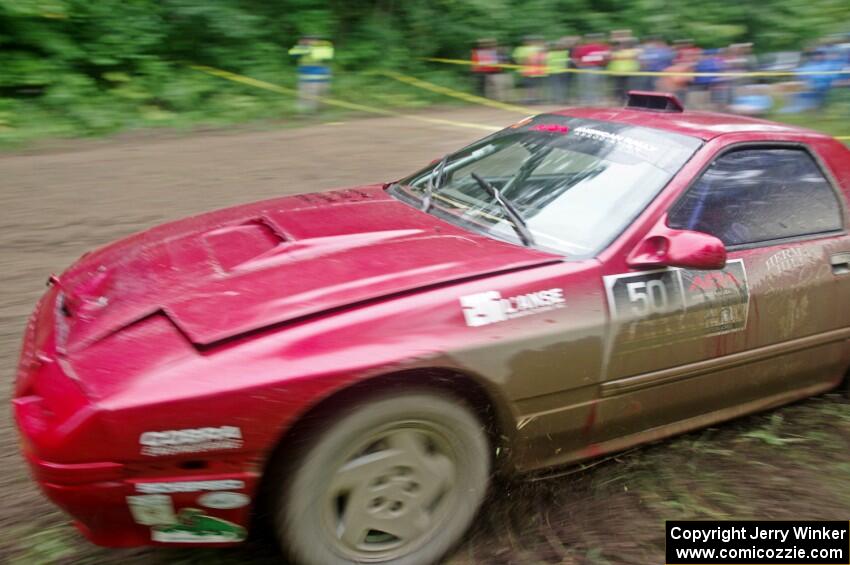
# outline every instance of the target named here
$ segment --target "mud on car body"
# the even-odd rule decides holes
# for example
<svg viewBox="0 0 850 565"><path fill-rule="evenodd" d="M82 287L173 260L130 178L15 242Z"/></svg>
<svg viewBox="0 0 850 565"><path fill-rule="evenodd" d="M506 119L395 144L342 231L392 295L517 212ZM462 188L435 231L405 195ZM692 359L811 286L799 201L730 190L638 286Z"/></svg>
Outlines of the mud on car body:
<svg viewBox="0 0 850 565"><path fill-rule="evenodd" d="M394 183L275 199L206 214L151 229L88 254L51 282L27 325L13 403L25 455L41 488L93 542L104 545L227 545L243 541L255 518L270 521L284 551L300 563L434 562L454 546L473 519L493 473L519 473L582 460L838 387L850 365L850 236L846 234L850 152L836 141L811 131L732 116L685 111L666 95L641 94L625 109L577 109L525 119Z"/></svg>

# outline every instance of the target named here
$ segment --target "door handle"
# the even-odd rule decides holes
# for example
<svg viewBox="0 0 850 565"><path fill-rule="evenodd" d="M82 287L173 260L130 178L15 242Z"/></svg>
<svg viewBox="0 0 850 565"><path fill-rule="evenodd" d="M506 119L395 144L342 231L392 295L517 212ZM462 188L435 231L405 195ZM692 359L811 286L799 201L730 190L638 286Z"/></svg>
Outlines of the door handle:
<svg viewBox="0 0 850 565"><path fill-rule="evenodd" d="M833 274L838 275L845 275L850 274L850 252L844 252L831 255L830 262Z"/></svg>

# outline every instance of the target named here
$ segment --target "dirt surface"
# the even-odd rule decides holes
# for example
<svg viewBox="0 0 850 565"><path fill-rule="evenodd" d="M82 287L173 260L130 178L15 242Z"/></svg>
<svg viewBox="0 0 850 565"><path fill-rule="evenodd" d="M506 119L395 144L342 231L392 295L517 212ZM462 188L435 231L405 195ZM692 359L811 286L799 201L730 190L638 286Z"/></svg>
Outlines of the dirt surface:
<svg viewBox="0 0 850 565"><path fill-rule="evenodd" d="M64 144L49 151L0 155L0 281L0 354L4 396L10 393L22 329L49 273L60 271L88 249L151 226L197 212L278 195L392 180L486 133L475 129L422 123L398 118L376 118L327 123L302 128L257 132L219 133ZM546 481L499 483L468 540L449 561L453 563L663 563L664 519L752 518L773 519L849 519L850 511L850 404L836 395L828 395L764 415L760 415L633 452ZM0 410L0 494L0 562L37 563L204 563L277 562L274 551L258 543L230 550L103 550L86 543L33 486L18 453L16 435L7 409ZM430 113L432 117L500 126L514 122L518 116L497 110L467 109Z"/></svg>

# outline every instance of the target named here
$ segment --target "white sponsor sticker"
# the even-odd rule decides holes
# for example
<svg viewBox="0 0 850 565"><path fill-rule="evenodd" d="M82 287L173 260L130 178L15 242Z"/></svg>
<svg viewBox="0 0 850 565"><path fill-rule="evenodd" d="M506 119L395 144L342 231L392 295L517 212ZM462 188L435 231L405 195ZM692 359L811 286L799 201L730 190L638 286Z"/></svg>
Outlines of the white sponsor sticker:
<svg viewBox="0 0 850 565"><path fill-rule="evenodd" d="M154 495L149 495L127 496L126 499L131 513L135 522L141 525L149 525L149 526L175 523L177 520L171 498L166 495L156 494Z"/></svg>
<svg viewBox="0 0 850 565"><path fill-rule="evenodd" d="M245 494L233 492L209 492L198 497L198 504L205 507L215 509L232 509L244 507L249 504L250 498Z"/></svg>
<svg viewBox="0 0 850 565"><path fill-rule="evenodd" d="M163 494L229 490L239 490L245 487L244 481L238 480L210 480L206 481L187 481L165 482L144 482L136 483L136 491L140 493L151 494Z"/></svg>
<svg viewBox="0 0 850 565"><path fill-rule="evenodd" d="M644 141L614 133L607 132L593 128L584 126L573 129L573 133L579 136L589 138L598 141L603 141L615 144L622 149L634 154L640 154L651 153L657 151L657 147Z"/></svg>
<svg viewBox="0 0 850 565"><path fill-rule="evenodd" d="M553 288L505 298L497 291L488 291L460 297L460 301L466 323L469 327L479 327L566 306L562 288Z"/></svg>
<svg viewBox="0 0 850 565"><path fill-rule="evenodd" d="M151 531L151 540L162 543L232 543L244 540L246 536L230 532L214 533L187 531L165 531L155 529Z"/></svg>
<svg viewBox="0 0 850 565"><path fill-rule="evenodd" d="M188 429L145 432L141 434L139 441L142 455L158 456L241 448L243 444L240 428L233 426L220 426Z"/></svg>
<svg viewBox="0 0 850 565"><path fill-rule="evenodd" d="M765 261L765 265L770 273L781 273L795 270L803 267L807 261L807 257L802 248L789 248L778 251Z"/></svg>

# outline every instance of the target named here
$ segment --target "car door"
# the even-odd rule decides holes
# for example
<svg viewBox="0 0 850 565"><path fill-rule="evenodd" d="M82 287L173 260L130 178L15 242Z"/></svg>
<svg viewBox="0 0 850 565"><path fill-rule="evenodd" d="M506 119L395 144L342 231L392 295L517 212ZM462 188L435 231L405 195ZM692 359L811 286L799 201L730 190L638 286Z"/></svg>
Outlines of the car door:
<svg viewBox="0 0 850 565"><path fill-rule="evenodd" d="M769 146L734 146L724 151L672 211L669 218L670 227L685 227L717 235L729 249L729 261L740 261L747 269L751 306L745 331L727 334L719 343L718 357L733 357L736 367L730 367L732 361L718 365L718 369L726 368L714 382L726 383L734 398L717 397L716 407L741 405L773 396L789 397L800 391L821 389L835 380L846 367L846 348L842 342L846 319L838 308L841 266L835 263L850 249L850 241L844 230L844 205L829 172L807 146L800 144L780 144Z"/></svg>
<svg viewBox="0 0 850 565"><path fill-rule="evenodd" d="M838 309L835 258L850 249L850 242L844 231L843 205L828 174L807 147L797 144L731 146L721 150L666 214L666 223L670 228L705 232L720 238L728 248L726 268L710 271L670 268L647 272L633 271L604 277L612 320L604 379L601 386L600 421L596 441L606 441L647 430L671 427L688 428L826 389L846 367L845 321Z"/></svg>

